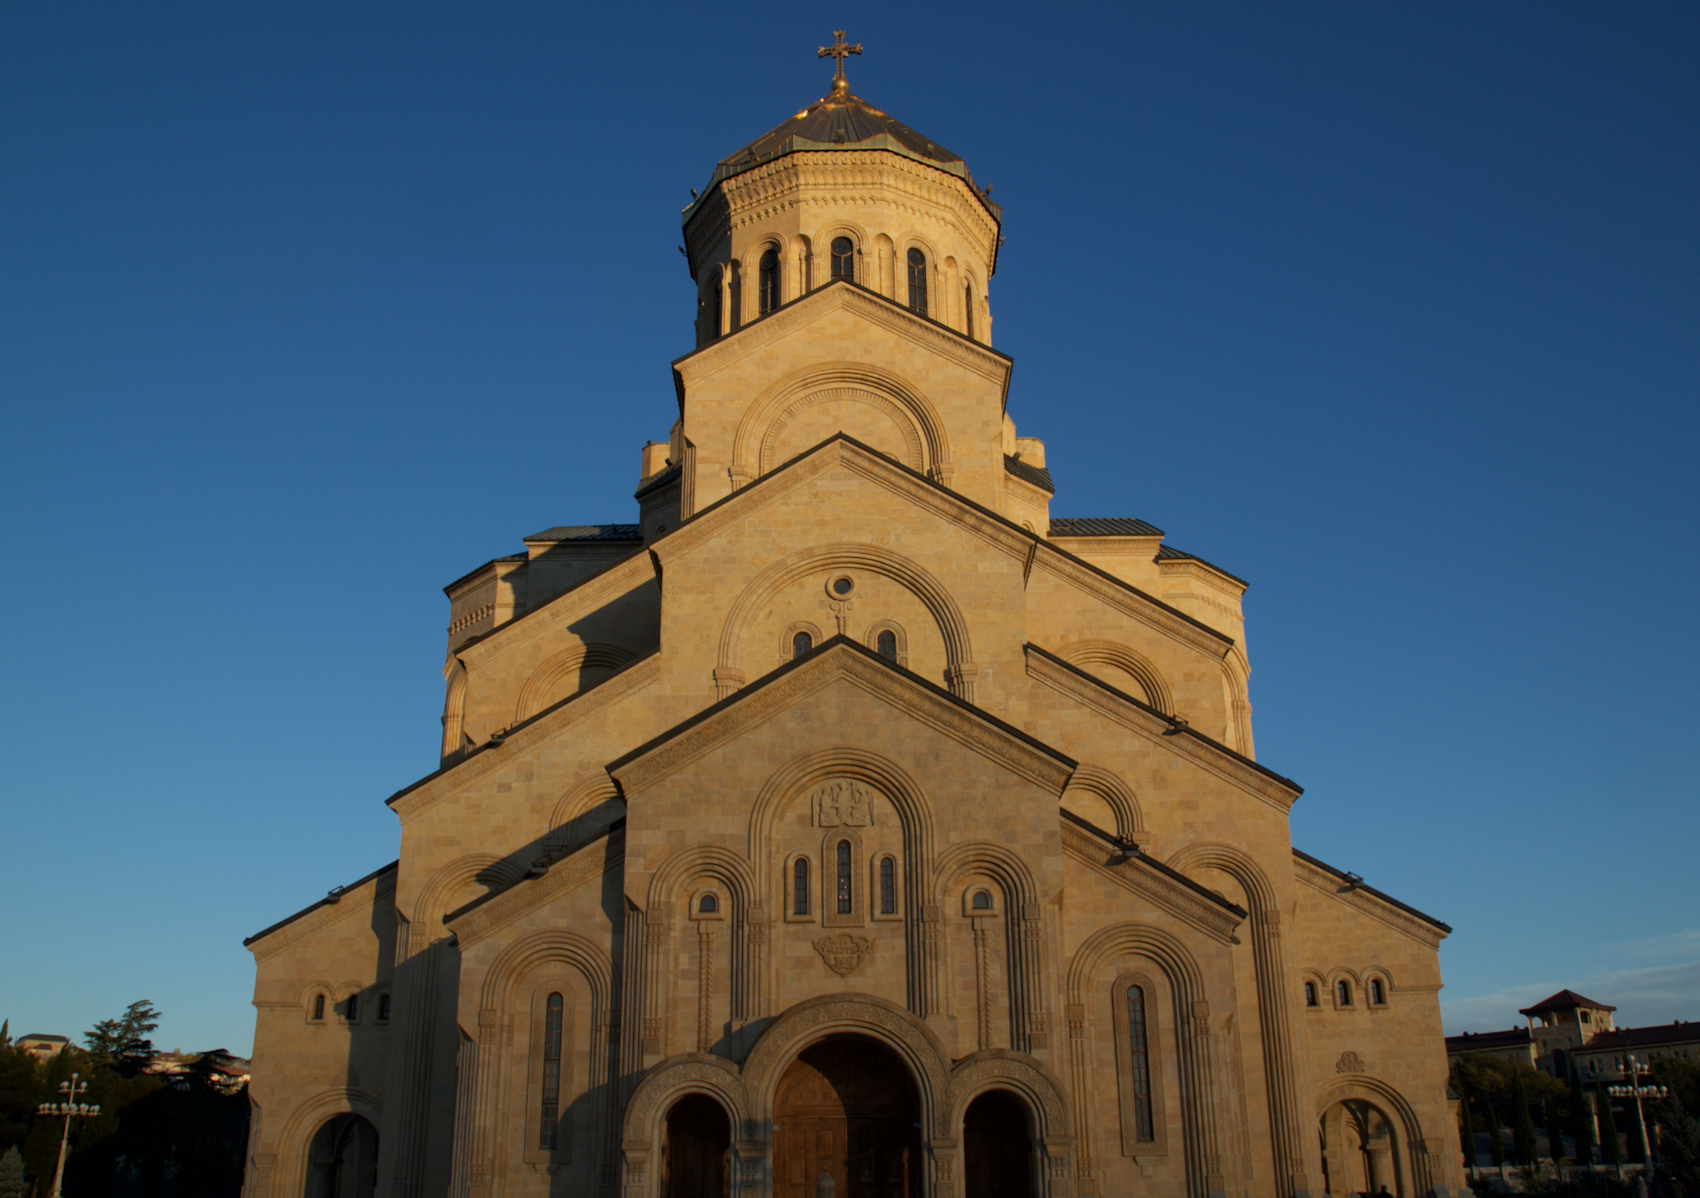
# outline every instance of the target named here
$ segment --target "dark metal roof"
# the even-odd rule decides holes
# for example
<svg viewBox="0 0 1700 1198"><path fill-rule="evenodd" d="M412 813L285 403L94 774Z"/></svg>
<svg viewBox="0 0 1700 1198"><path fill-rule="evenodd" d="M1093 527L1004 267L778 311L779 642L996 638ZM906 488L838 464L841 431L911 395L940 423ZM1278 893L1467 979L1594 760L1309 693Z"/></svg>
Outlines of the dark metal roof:
<svg viewBox="0 0 1700 1198"><path fill-rule="evenodd" d="M1700 1040L1700 1021L1678 1021L1671 1024L1622 1029L1597 1034L1579 1049L1572 1051L1587 1052L1693 1043Z"/></svg>
<svg viewBox="0 0 1700 1198"><path fill-rule="evenodd" d="M507 562L517 562L529 560L529 555L522 553L495 558L479 566L446 585L443 589L445 593L450 593L458 586L484 570L498 563Z"/></svg>
<svg viewBox="0 0 1700 1198"><path fill-rule="evenodd" d="M1526 1016L1543 1013L1585 1008L1608 1011L1616 1011L1616 1007L1591 1000L1568 989L1563 989L1530 1008L1520 1009L1519 1013Z"/></svg>
<svg viewBox="0 0 1700 1198"><path fill-rule="evenodd" d="M1527 1047L1532 1039L1528 1029L1524 1027L1495 1032L1469 1033L1445 1038L1447 1054L1452 1055L1473 1052L1492 1051Z"/></svg>
<svg viewBox="0 0 1700 1198"><path fill-rule="evenodd" d="M1160 545L1155 560L1186 560L1195 561L1249 588L1249 582L1200 557L1165 545Z"/></svg>
<svg viewBox="0 0 1700 1198"><path fill-rule="evenodd" d="M835 90L719 162L703 194L682 215L687 225L703 201L722 180L782 156L796 152L865 149L888 150L965 179L994 220L1001 223L1001 210L973 180L963 159L846 90Z"/></svg>
<svg viewBox="0 0 1700 1198"><path fill-rule="evenodd" d="M640 500L645 496L681 478L683 468L681 463L674 463L641 483L634 493L634 498Z"/></svg>
<svg viewBox="0 0 1700 1198"><path fill-rule="evenodd" d="M1352 888L1369 894L1450 934L1453 930L1451 926L1362 882L1362 880L1295 848L1293 852L1296 857L1341 879L1350 882Z"/></svg>
<svg viewBox="0 0 1700 1198"><path fill-rule="evenodd" d="M1020 457L1004 454L1004 464L1007 472L1042 489L1051 494L1055 494L1055 487L1047 468L1032 466L1022 461Z"/></svg>
<svg viewBox="0 0 1700 1198"><path fill-rule="evenodd" d="M1104 518L1051 518L1049 532L1049 537L1126 536L1163 536L1163 531L1142 520L1122 517Z"/></svg>
<svg viewBox="0 0 1700 1198"><path fill-rule="evenodd" d="M581 526L557 526L524 538L526 542L636 541L642 540L641 526L636 524L605 524Z"/></svg>

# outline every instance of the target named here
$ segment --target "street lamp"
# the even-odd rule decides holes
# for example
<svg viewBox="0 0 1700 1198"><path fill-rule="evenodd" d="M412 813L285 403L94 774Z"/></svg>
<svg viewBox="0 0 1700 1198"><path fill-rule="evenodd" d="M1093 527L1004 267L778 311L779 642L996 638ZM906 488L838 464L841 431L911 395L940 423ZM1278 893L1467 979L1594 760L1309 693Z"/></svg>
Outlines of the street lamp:
<svg viewBox="0 0 1700 1198"><path fill-rule="evenodd" d="M59 1089L65 1101L38 1105L37 1114L43 1116L64 1116L64 1125L55 1174L48 1198L61 1198L61 1190L68 1143L69 1129L73 1118L85 1118L97 1116L101 1111L98 1105L80 1103L75 1100L88 1089L87 1082L79 1083L79 1075L74 1072L69 1082L60 1082Z"/></svg>
<svg viewBox="0 0 1700 1198"><path fill-rule="evenodd" d="M1641 1140L1645 1154L1644 1171L1656 1172L1654 1149L1648 1136L1642 1104L1643 1098L1654 1099L1665 1099L1668 1094L1668 1087L1641 1084L1639 1079L1651 1072L1651 1067L1644 1063L1637 1063L1635 1056L1629 1055L1626 1062L1619 1061L1620 1069L1629 1075L1631 1085L1608 1087L1611 1096L1623 1098L1634 1097Z"/></svg>

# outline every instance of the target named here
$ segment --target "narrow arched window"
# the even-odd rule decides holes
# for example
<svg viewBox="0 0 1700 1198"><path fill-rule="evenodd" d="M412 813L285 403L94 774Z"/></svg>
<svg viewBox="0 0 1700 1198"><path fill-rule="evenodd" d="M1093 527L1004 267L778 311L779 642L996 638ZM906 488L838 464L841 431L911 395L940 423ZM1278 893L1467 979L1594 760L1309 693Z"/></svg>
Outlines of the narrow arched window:
<svg viewBox="0 0 1700 1198"><path fill-rule="evenodd" d="M760 314L765 315L780 306L780 260L776 249L770 246L759 258L758 289L758 304Z"/></svg>
<svg viewBox="0 0 1700 1198"><path fill-rule="evenodd" d="M547 996L543 1050L542 1088L540 1108L539 1147L545 1150L556 1149L559 1120L559 1112L564 1000L562 993L556 992Z"/></svg>
<svg viewBox="0 0 1700 1198"><path fill-rule="evenodd" d="M352 1023L357 1021L359 1005L359 995L357 993L349 996L345 1005L345 1017L347 1022Z"/></svg>
<svg viewBox="0 0 1700 1198"><path fill-rule="evenodd" d="M724 310L722 277L720 272L716 271L709 281L709 295L707 300L706 315L708 323L707 340L717 339L721 334Z"/></svg>
<svg viewBox="0 0 1700 1198"><path fill-rule="evenodd" d="M877 651L879 655L893 662L897 661L897 640L894 632L887 630L879 633L877 639Z"/></svg>
<svg viewBox="0 0 1700 1198"><path fill-rule="evenodd" d="M699 913L706 914L718 913L718 904L717 897L713 894L704 894L701 898L699 904Z"/></svg>
<svg viewBox="0 0 1700 1198"><path fill-rule="evenodd" d="M1369 984L1370 1002L1374 1005L1384 1005L1386 1001L1384 985L1380 979L1371 979Z"/></svg>
<svg viewBox="0 0 1700 1198"><path fill-rule="evenodd" d="M1307 1008L1313 1008L1319 1005L1318 1000L1316 984L1308 981L1304 983L1304 992L1305 1004Z"/></svg>
<svg viewBox="0 0 1700 1198"><path fill-rule="evenodd" d="M806 858L799 857L794 863L793 872L793 911L795 915L804 916L809 915L809 864Z"/></svg>
<svg viewBox="0 0 1700 1198"><path fill-rule="evenodd" d="M895 864L893 858L887 857L881 860L879 872L880 888L880 912L888 915L896 913Z"/></svg>
<svg viewBox="0 0 1700 1198"><path fill-rule="evenodd" d="M983 890L975 893L971 900L971 909L979 911L990 911L992 907L991 897L988 892Z"/></svg>
<svg viewBox="0 0 1700 1198"><path fill-rule="evenodd" d="M326 998L322 993L314 995L311 1018L315 1021L322 1021L325 1016Z"/></svg>
<svg viewBox="0 0 1700 1198"><path fill-rule="evenodd" d="M907 252L908 275L908 305L911 310L924 316L928 312L927 291L927 265L924 253L919 248L912 248Z"/></svg>
<svg viewBox="0 0 1700 1198"><path fill-rule="evenodd" d="M807 632L799 632L794 635L792 645L794 658L799 658L810 652L812 648L812 637Z"/></svg>
<svg viewBox="0 0 1700 1198"><path fill-rule="evenodd" d="M966 335L971 339L975 337L974 320L974 298L972 284L965 286L964 302L965 328Z"/></svg>
<svg viewBox="0 0 1700 1198"><path fill-rule="evenodd" d="M1141 986L1133 985L1128 988L1127 996L1131 1087L1134 1101L1134 1117L1137 1140L1141 1142L1155 1141L1155 1132L1151 1096L1151 1077L1144 990Z"/></svg>
<svg viewBox="0 0 1700 1198"><path fill-rule="evenodd" d="M850 842L842 839L837 846L837 913L841 915L851 914L853 909L852 878L852 854Z"/></svg>
<svg viewBox="0 0 1700 1198"><path fill-rule="evenodd" d="M1337 999L1340 1006L1344 1007L1352 1005L1352 992L1350 983L1344 979L1337 983Z"/></svg>
<svg viewBox="0 0 1700 1198"><path fill-rule="evenodd" d="M391 1015L391 1007L392 999L389 993L380 994L376 1020L381 1023L388 1022Z"/></svg>
<svg viewBox="0 0 1700 1198"><path fill-rule="evenodd" d="M832 279L842 279L854 282L855 274L854 264L855 246L849 237L837 237L832 240L830 248L831 265L830 274Z"/></svg>

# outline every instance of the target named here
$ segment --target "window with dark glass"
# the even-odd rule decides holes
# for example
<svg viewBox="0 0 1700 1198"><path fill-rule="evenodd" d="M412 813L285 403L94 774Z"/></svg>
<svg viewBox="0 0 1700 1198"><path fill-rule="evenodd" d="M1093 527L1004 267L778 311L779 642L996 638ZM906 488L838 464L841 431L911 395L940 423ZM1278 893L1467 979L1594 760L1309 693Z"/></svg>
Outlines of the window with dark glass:
<svg viewBox="0 0 1700 1198"><path fill-rule="evenodd" d="M1348 1006L1352 1005L1352 995L1351 986L1348 981L1342 980L1337 983L1337 994L1339 1006Z"/></svg>
<svg viewBox="0 0 1700 1198"><path fill-rule="evenodd" d="M358 1019L359 997L358 993L348 996L345 1006L345 1017L348 1022L354 1022Z"/></svg>
<svg viewBox="0 0 1700 1198"><path fill-rule="evenodd" d="M854 282L855 274L854 264L855 248L854 244L849 237L837 237L831 242L830 251L831 262L830 273L832 279L842 279Z"/></svg>
<svg viewBox="0 0 1700 1198"><path fill-rule="evenodd" d="M794 658L798 658L810 652L812 648L812 637L807 632L799 632L794 635L792 645Z"/></svg>
<svg viewBox="0 0 1700 1198"><path fill-rule="evenodd" d="M852 914L852 852L849 840L841 840L837 846L837 913L843 915Z"/></svg>
<svg viewBox="0 0 1700 1198"><path fill-rule="evenodd" d="M975 336L974 325L974 299L972 285L965 286L964 305L966 335L971 339Z"/></svg>
<svg viewBox="0 0 1700 1198"><path fill-rule="evenodd" d="M1151 1081L1144 991L1141 986L1129 986L1127 995L1130 1062L1136 1133L1139 1142L1154 1142L1155 1134L1151 1096Z"/></svg>
<svg viewBox="0 0 1700 1198"><path fill-rule="evenodd" d="M707 334L711 340L721 335L723 316L723 290L721 277L718 272L711 278L708 308L709 329Z"/></svg>
<svg viewBox="0 0 1700 1198"><path fill-rule="evenodd" d="M877 639L877 651L879 655L894 662L897 658L897 644L895 634L890 630L879 632Z"/></svg>
<svg viewBox="0 0 1700 1198"><path fill-rule="evenodd" d="M717 896L710 894L706 894L701 897L699 904L699 912L705 914L717 913L718 909L718 905Z"/></svg>
<svg viewBox="0 0 1700 1198"><path fill-rule="evenodd" d="M1304 982L1304 989L1305 1005L1308 1007L1315 1007L1319 1006L1316 985L1311 982Z"/></svg>
<svg viewBox="0 0 1700 1198"><path fill-rule="evenodd" d="M807 859L799 857L795 862L793 869L793 910L795 915L804 916L809 914L809 864Z"/></svg>
<svg viewBox="0 0 1700 1198"><path fill-rule="evenodd" d="M895 863L892 858L887 857L881 860L879 872L880 892L880 914L896 914L895 875Z"/></svg>
<svg viewBox="0 0 1700 1198"><path fill-rule="evenodd" d="M924 253L916 248L912 248L907 252L908 276L908 305L910 309L922 315L926 315L928 310L927 293L927 265Z"/></svg>
<svg viewBox="0 0 1700 1198"><path fill-rule="evenodd" d="M322 993L315 996L312 1008L312 1019L316 1020L323 1020L325 1016L326 999Z"/></svg>
<svg viewBox="0 0 1700 1198"><path fill-rule="evenodd" d="M390 1019L391 1005L391 994L385 993L379 996L377 1016L377 1022L386 1022Z"/></svg>
<svg viewBox="0 0 1700 1198"><path fill-rule="evenodd" d="M777 251L770 246L761 256L759 262L758 292L759 312L764 315L776 309L780 304L780 263Z"/></svg>
<svg viewBox="0 0 1700 1198"><path fill-rule="evenodd" d="M991 911L992 905L991 898L988 892L982 890L975 893L971 900L971 909Z"/></svg>
<svg viewBox="0 0 1700 1198"><path fill-rule="evenodd" d="M564 998L557 992L548 996L546 1008L543 1053L543 1071L539 1134L539 1148L546 1150L556 1149L558 1134Z"/></svg>
<svg viewBox="0 0 1700 1198"><path fill-rule="evenodd" d="M1379 979L1372 979L1369 984L1370 990L1370 1000L1373 1005L1382 1005L1386 1002L1383 982Z"/></svg>

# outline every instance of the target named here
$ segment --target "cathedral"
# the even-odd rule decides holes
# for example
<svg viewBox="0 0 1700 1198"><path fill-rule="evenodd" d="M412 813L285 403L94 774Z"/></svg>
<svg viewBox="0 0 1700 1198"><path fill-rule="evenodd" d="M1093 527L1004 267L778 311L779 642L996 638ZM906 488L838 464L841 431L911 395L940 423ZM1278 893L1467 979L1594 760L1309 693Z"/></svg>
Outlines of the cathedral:
<svg viewBox="0 0 1700 1198"><path fill-rule="evenodd" d="M1457 1195L1463 1174L1438 1005L1441 922L1294 848L1288 826L1301 787L1255 758L1240 577L1177 547L1136 516L1055 517L1044 442L1020 434L1009 410L1012 359L995 350L989 284L999 261L1001 212L962 159L849 90L841 34L831 92L720 162L682 217L695 308L694 347L671 364L677 407L667 439L642 446L635 523L555 525L450 584L440 768L387 798L400 824L400 858L252 937L257 1015L245 1198L687 1198L995 1198Z"/></svg>

